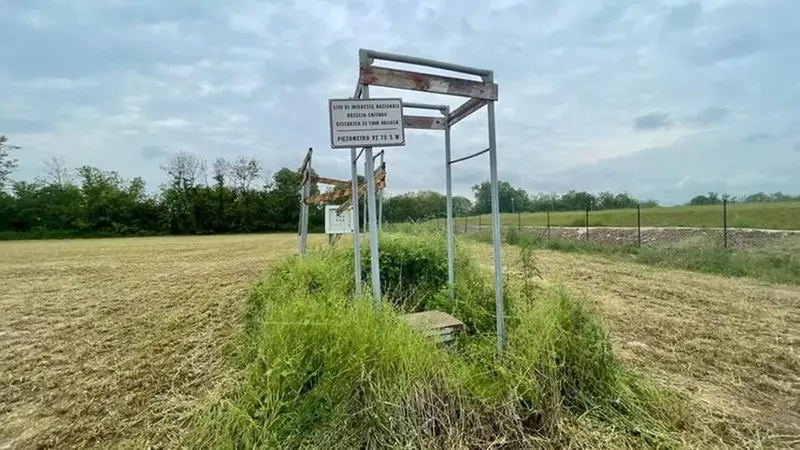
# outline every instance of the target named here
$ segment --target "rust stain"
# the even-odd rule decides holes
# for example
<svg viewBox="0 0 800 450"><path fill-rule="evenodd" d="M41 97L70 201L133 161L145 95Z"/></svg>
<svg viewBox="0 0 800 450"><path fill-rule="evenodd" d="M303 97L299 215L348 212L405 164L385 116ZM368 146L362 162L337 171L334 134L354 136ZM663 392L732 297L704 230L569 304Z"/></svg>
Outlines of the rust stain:
<svg viewBox="0 0 800 450"><path fill-rule="evenodd" d="M410 72L410 77L415 90L420 90L425 91L430 88L430 81L418 73Z"/></svg>
<svg viewBox="0 0 800 450"><path fill-rule="evenodd" d="M360 76L360 83L367 85L372 85L377 84L379 79L377 75L376 75L371 68L362 68Z"/></svg>

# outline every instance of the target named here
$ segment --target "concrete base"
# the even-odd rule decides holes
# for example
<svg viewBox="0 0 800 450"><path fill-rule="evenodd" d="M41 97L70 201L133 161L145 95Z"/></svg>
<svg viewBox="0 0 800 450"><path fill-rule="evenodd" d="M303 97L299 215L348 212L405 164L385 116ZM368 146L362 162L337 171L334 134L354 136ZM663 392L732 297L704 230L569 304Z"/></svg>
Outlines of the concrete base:
<svg viewBox="0 0 800 450"><path fill-rule="evenodd" d="M454 317L449 314L438 311L425 311L419 313L407 314L403 316L412 328L421 331L427 336L438 343L452 342L457 334L464 331L464 324Z"/></svg>

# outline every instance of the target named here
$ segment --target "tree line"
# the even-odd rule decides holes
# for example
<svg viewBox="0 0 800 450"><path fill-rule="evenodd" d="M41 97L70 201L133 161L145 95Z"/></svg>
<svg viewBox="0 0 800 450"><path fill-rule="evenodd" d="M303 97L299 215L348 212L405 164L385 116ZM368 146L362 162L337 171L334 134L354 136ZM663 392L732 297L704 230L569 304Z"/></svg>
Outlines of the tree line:
<svg viewBox="0 0 800 450"><path fill-rule="evenodd" d="M769 193L760 192L752 194L744 195L740 197L733 197L726 194L721 194L714 192L710 192L704 195L699 195L694 197L689 201L688 205L719 205L726 201L729 203L770 203L781 202L800 201L800 195L795 195L785 194L781 192Z"/></svg>
<svg viewBox="0 0 800 450"><path fill-rule="evenodd" d="M4 237L46 237L237 233L283 231L297 232L300 211L299 170L283 167L269 176L259 162L253 158L217 159L208 167L207 162L191 152L179 152L169 157L161 167L166 181L154 192L148 192L141 177L125 179L116 172L85 166L72 170L60 158L48 162L41 176L29 181L13 181L12 174L18 163L12 154L20 148L12 145L5 136L0 136L0 235ZM658 202L639 200L626 193L592 193L577 191L560 194L533 195L507 182L499 184L500 211L505 213L520 212L594 210L658 206ZM419 191L390 196L384 200L382 208L383 220L387 222L418 221L444 216L447 201L443 194L433 191ZM486 181L472 187L473 200L460 196L453 197L453 213L458 216L490 213L490 183ZM324 226L323 206L311 205L309 225L312 230L319 230ZM752 201L773 201L800 200L800 197L758 193L742 199ZM724 198L716 193L692 198L691 204L712 204ZM320 192L319 185L312 183L312 195ZM361 221L365 209L360 207Z"/></svg>

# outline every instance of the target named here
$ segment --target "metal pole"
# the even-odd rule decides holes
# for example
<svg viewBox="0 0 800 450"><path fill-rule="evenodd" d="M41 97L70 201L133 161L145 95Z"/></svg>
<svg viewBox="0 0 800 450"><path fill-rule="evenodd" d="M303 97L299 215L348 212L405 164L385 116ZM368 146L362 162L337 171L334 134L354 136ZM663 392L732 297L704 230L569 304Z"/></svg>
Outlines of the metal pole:
<svg viewBox="0 0 800 450"><path fill-rule="evenodd" d="M450 162L451 156L451 129L449 123L445 123L445 149L446 171L446 216L447 238L448 276L449 293L451 301L455 301L454 292L454 256L453 215L452 192L451 166ZM445 112L445 118L449 113L449 107Z"/></svg>
<svg viewBox="0 0 800 450"><path fill-rule="evenodd" d="M637 203L637 219L638 241L638 246L641 247L642 243L641 222L641 205Z"/></svg>
<svg viewBox="0 0 800 450"><path fill-rule="evenodd" d="M375 181L374 174L374 166L373 151L372 147L365 147L365 153L367 198L368 228L370 236L371 276L374 306L377 307L381 298L381 287L379 267L378 232L377 226ZM362 98L369 99L369 86L365 85L362 89Z"/></svg>
<svg viewBox="0 0 800 450"><path fill-rule="evenodd" d="M363 200L363 206L364 210L363 217L363 229L365 233L368 231L367 219L368 215L367 199L366 195ZM368 173L366 159L365 161L365 180Z"/></svg>
<svg viewBox="0 0 800 450"><path fill-rule="evenodd" d="M299 246L301 255L305 255L307 247L307 243L309 215L309 206L306 202L306 199L310 196L311 178L311 162L313 150L309 147L307 163L305 166L305 172L307 175L304 183L302 187L301 197L300 220L301 224L300 226L301 230Z"/></svg>
<svg viewBox="0 0 800 450"><path fill-rule="evenodd" d="M549 209L546 213L547 221L547 230L546 228L547 233L547 237L549 238L551 237L550 222L550 212Z"/></svg>
<svg viewBox="0 0 800 450"><path fill-rule="evenodd" d="M378 217L379 231L382 227L383 221L383 208L384 194L383 189L379 192L378 201ZM380 157L380 166L383 167L384 165L384 151L382 151Z"/></svg>
<svg viewBox="0 0 800 450"><path fill-rule="evenodd" d="M302 256L305 250L303 246L303 219L304 209L303 209L305 186L301 185L299 190L300 198L301 196L300 203L299 219L298 228L298 253ZM302 173L301 175L301 181L302 179Z"/></svg>
<svg viewBox="0 0 800 450"><path fill-rule="evenodd" d="M728 243L727 222L727 199L723 199L723 220L724 248L728 248Z"/></svg>
<svg viewBox="0 0 800 450"><path fill-rule="evenodd" d="M360 296L362 284L360 241L359 218L358 183L357 179L358 171L356 149L351 147L351 201L353 218L352 222L353 228L353 235L352 239L353 245L355 283L355 294Z"/></svg>
<svg viewBox="0 0 800 450"><path fill-rule="evenodd" d="M479 214L478 217L478 229L479 233L481 231L482 223L482 214Z"/></svg>
<svg viewBox="0 0 800 450"><path fill-rule="evenodd" d="M585 220L586 240L588 243L589 239L589 210L590 206L587 202L587 205L585 213Z"/></svg>
<svg viewBox="0 0 800 450"><path fill-rule="evenodd" d="M518 232L521 232L521 212L518 212Z"/></svg>
<svg viewBox="0 0 800 450"><path fill-rule="evenodd" d="M497 163L497 152L495 110L495 102L491 100L488 104L488 120L490 167L491 199L492 224L494 255L495 300L497 337L498 350L502 352L505 346L504 303L504 298L502 274L501 233L499 206L499 193ZM493 83L493 76L489 75L485 81Z"/></svg>

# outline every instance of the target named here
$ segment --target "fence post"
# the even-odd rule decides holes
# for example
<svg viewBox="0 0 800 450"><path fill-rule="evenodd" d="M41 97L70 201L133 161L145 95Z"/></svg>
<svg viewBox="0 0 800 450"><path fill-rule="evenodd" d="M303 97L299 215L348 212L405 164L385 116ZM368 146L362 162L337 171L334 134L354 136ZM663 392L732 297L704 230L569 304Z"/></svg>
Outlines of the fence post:
<svg viewBox="0 0 800 450"><path fill-rule="evenodd" d="M464 219L464 232L467 233L468 231L468 216L465 212Z"/></svg>
<svg viewBox="0 0 800 450"><path fill-rule="evenodd" d="M482 226L482 214L479 214L478 217L478 230L480 233Z"/></svg>
<svg viewBox="0 0 800 450"><path fill-rule="evenodd" d="M589 240L589 210L590 206L588 203L586 208L585 215L585 221L586 239L587 243Z"/></svg>
<svg viewBox="0 0 800 450"><path fill-rule="evenodd" d="M728 244L727 221L727 199L723 199L723 240L724 248L728 248Z"/></svg>
<svg viewBox="0 0 800 450"><path fill-rule="evenodd" d="M522 233L521 232L521 212L518 212L518 232Z"/></svg>
<svg viewBox="0 0 800 450"><path fill-rule="evenodd" d="M546 230L548 239L551 237L551 233L550 226L551 226L550 219L550 210L547 210L546 212L547 222L547 226Z"/></svg>
<svg viewBox="0 0 800 450"><path fill-rule="evenodd" d="M637 203L637 219L638 241L638 245L640 248L642 244L641 223L641 205Z"/></svg>

